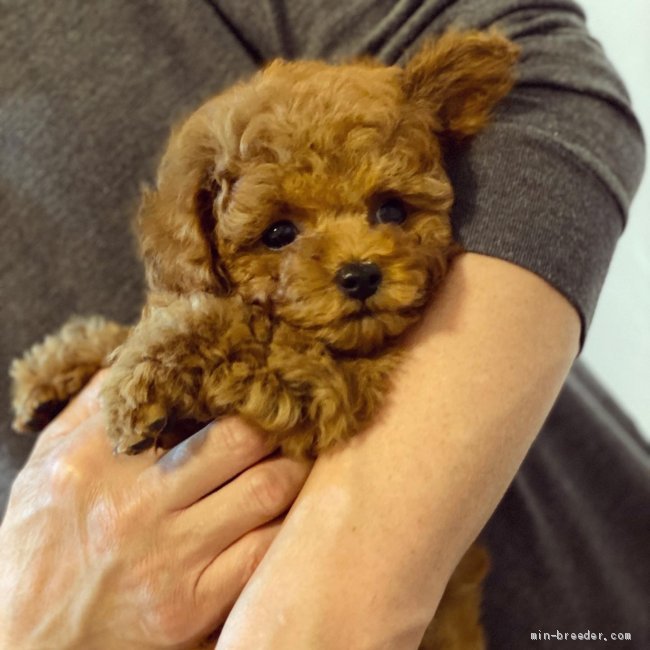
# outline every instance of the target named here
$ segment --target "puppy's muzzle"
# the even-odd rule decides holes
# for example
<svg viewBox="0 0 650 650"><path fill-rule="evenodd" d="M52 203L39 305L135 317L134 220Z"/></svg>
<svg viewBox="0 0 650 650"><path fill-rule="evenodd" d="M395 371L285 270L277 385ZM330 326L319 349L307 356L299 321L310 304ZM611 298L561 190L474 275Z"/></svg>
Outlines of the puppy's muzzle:
<svg viewBox="0 0 650 650"><path fill-rule="evenodd" d="M382 279L382 275L381 270L378 265L372 262L355 262L342 265L339 269L335 277L335 281L339 287L348 297L362 301L374 295L380 286Z"/></svg>

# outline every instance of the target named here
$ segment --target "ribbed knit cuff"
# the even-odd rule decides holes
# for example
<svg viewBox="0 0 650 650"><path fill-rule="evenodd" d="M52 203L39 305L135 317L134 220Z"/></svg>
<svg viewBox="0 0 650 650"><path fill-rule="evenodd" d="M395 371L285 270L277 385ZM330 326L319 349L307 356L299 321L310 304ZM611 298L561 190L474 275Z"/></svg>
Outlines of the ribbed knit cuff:
<svg viewBox="0 0 650 650"><path fill-rule="evenodd" d="M489 255L517 264L537 274L562 293L578 311L582 323L581 346L588 329L616 242L622 231L623 219L621 208L613 195L593 171L557 142L505 124L494 124L463 151L449 159L449 172L456 191L453 220L456 239L468 251Z"/></svg>

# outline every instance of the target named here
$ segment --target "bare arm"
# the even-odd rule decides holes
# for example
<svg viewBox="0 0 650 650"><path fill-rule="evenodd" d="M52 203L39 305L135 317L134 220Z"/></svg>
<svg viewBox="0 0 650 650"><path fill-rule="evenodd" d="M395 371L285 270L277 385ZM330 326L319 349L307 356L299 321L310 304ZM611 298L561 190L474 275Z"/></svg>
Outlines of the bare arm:
<svg viewBox="0 0 650 650"><path fill-rule="evenodd" d="M553 403L579 347L579 317L566 299L534 274L506 262L474 254L459 257L424 322L410 339L408 352L386 407L370 430L342 448L319 459L278 538L232 612L219 643L219 649L246 648L415 648L434 612L449 575L462 554L486 522L515 473Z"/></svg>

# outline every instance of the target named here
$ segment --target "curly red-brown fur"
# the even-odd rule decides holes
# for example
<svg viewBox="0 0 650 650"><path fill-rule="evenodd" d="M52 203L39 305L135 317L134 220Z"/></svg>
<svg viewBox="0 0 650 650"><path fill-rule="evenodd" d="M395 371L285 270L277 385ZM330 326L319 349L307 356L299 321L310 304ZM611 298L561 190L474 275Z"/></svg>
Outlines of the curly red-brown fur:
<svg viewBox="0 0 650 650"><path fill-rule="evenodd" d="M494 106L512 87L517 48L496 32L453 31L425 44L404 68L362 59L335 66L317 61L275 61L252 77L205 103L173 132L159 169L156 187L144 191L136 227L150 291L140 322L128 334L107 324L69 326L14 364L14 402L18 424L34 422L39 399L62 402L79 389L112 349L112 367L103 389L109 434L119 450L135 452L165 439L165 431L181 423L199 423L236 412L268 432L269 443L292 455L318 454L359 431L379 408L400 354L396 338L419 318L455 251L449 219L453 193L442 159L446 148L484 128ZM425 640L427 648L482 648L483 640L478 620L480 585L486 567L480 552L472 548L451 581L434 626ZM349 263L372 265L376 292L360 297L342 289L339 274ZM277 222L291 222L296 239L280 248L270 248L263 233ZM399 220L382 224L376 210L387 205L397 205Z"/></svg>

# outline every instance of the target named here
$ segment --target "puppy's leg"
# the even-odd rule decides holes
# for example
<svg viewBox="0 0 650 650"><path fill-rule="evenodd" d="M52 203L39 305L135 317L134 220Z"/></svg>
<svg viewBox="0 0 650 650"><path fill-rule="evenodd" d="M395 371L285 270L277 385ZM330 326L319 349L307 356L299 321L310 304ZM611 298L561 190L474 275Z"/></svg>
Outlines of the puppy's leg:
<svg viewBox="0 0 650 650"><path fill-rule="evenodd" d="M428 628L420 646L420 650L485 650L486 646L485 636L480 620L481 612L482 584L489 567L489 557L486 549L478 544L474 544L463 557L452 575L444 593L434 618Z"/></svg>
<svg viewBox="0 0 650 650"><path fill-rule="evenodd" d="M325 451L359 431L363 425L379 408L380 395L384 392L393 361L387 357L361 363L349 364L333 357L326 348L309 337L300 343L300 333L294 331L282 332L280 327L276 332L263 371L250 378L243 400L236 405L239 413L267 432L271 445L281 447L283 452L292 457L310 457Z"/></svg>
<svg viewBox="0 0 650 650"><path fill-rule="evenodd" d="M105 363L108 355L124 341L129 328L99 317L77 318L72 319L55 334L47 336L44 341L35 345L20 358L13 361L10 370L12 382L12 405L15 416L12 427L19 432L36 432L42 429L90 379Z"/></svg>
<svg viewBox="0 0 650 650"><path fill-rule="evenodd" d="M264 358L264 345L256 339L251 310L237 301L203 293L181 296L153 296L143 314L142 319L122 346L103 386L102 393L109 434L117 452L135 453L155 444L167 447L166 437L181 428L189 435L198 425L226 412L233 413L256 363Z"/></svg>

